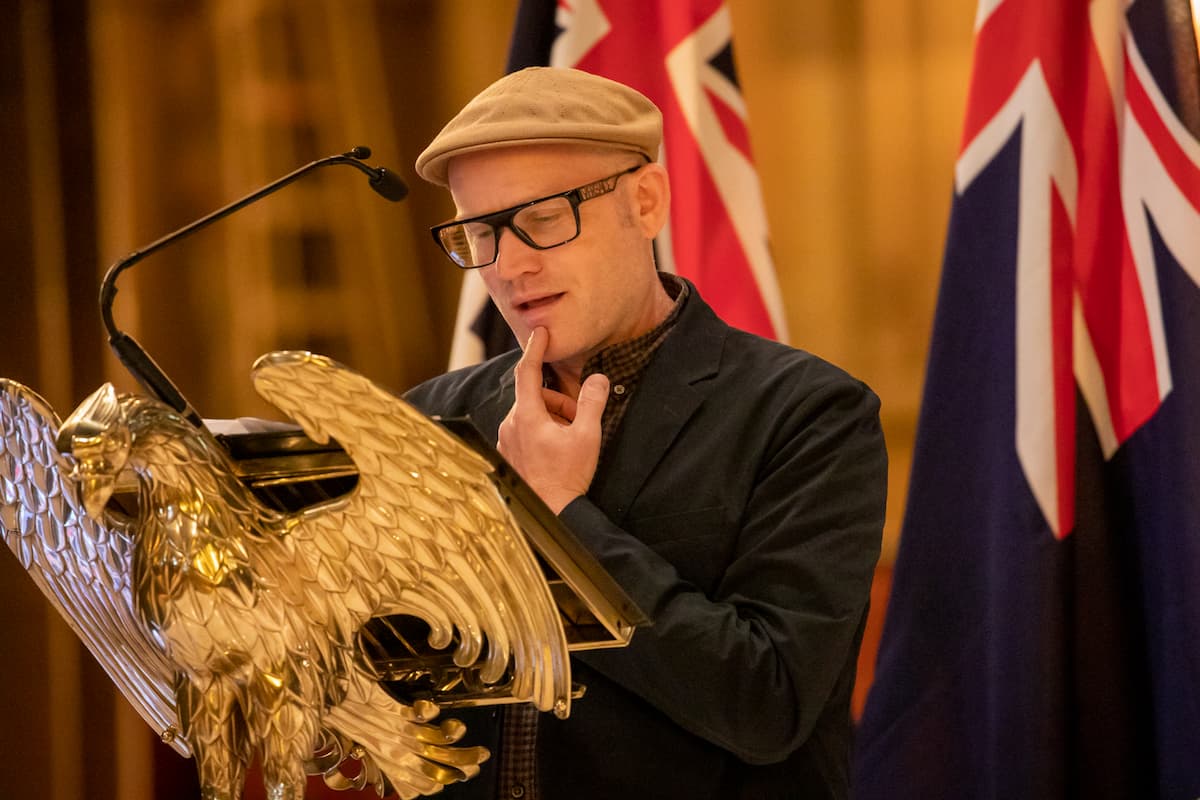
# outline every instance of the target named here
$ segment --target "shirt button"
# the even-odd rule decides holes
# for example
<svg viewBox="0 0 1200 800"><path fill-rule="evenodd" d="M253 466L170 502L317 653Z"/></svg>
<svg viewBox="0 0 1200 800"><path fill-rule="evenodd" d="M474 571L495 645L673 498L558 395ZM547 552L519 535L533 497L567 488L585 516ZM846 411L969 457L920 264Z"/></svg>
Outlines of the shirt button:
<svg viewBox="0 0 1200 800"><path fill-rule="evenodd" d="M612 387L613 393L617 395L624 395L626 391L626 387L622 384L617 384Z"/></svg>
<svg viewBox="0 0 1200 800"><path fill-rule="evenodd" d="M519 784L515 784L510 787L510 796L514 798L520 798L524 796L525 792L523 785Z"/></svg>

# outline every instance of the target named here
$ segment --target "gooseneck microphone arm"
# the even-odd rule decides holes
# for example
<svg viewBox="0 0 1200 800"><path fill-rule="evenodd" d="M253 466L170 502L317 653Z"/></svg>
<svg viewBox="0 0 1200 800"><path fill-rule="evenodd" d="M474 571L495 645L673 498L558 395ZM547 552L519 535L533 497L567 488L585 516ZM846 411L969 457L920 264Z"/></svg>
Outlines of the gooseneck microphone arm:
<svg viewBox="0 0 1200 800"><path fill-rule="evenodd" d="M282 188L308 173L324 166L343 164L356 168L369 176L369 183L376 192L390 201L399 201L407 195L407 187L398 176L382 167L372 167L362 162L372 154L369 148L359 146L345 153L316 160L201 218L114 262L109 268L102 282L100 293L100 310L110 346L120 361L147 391L175 409L198 427L202 424L201 417L163 371L133 338L116 327L112 314L112 307L117 293L116 280L121 273L143 259L205 227Z"/></svg>

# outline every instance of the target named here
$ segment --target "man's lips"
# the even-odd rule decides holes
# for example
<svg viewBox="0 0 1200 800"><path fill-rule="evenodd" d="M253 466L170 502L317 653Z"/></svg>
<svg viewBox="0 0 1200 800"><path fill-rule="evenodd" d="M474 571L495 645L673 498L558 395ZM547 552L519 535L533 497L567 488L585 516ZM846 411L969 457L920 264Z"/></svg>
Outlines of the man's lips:
<svg viewBox="0 0 1200 800"><path fill-rule="evenodd" d="M536 310L547 306L553 303L563 296L564 293L556 293L533 296L519 299L514 299L512 306L517 310L521 312L527 312Z"/></svg>

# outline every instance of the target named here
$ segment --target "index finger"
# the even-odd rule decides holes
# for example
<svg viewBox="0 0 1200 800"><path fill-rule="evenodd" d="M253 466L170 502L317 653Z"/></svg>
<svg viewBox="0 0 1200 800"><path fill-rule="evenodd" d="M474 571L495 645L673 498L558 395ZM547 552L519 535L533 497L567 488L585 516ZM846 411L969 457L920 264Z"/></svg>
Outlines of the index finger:
<svg viewBox="0 0 1200 800"><path fill-rule="evenodd" d="M536 399L540 399L543 380L543 358L548 342L548 333L544 328L539 326L532 331L524 349L523 354L514 369L515 389L517 402L531 403Z"/></svg>

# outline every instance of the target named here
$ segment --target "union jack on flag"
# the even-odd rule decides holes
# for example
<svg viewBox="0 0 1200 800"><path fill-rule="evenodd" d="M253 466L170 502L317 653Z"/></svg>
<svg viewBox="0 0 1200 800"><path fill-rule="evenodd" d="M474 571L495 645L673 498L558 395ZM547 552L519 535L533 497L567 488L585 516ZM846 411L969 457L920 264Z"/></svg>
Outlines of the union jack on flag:
<svg viewBox="0 0 1200 800"><path fill-rule="evenodd" d="M664 116L663 161L670 175L673 199L670 223L656 241L658 268L688 277L721 318L732 325L770 338L787 339L784 312L769 250L765 211L749 145L745 108L734 70L730 16L722 0L524 0L519 7L508 66L510 71L536 65L573 67L617 80L641 91L659 106ZM481 342L500 342L503 350L513 346L502 320L491 306L479 276L469 273L465 276L450 366L471 364L500 351ZM489 309L481 321L480 308Z"/></svg>
<svg viewBox="0 0 1200 800"><path fill-rule="evenodd" d="M982 0L976 17L973 77L955 175L955 194L909 495L882 646L856 753L856 798L1058 797L1200 798L1200 315L1200 159L1197 48L1184 0Z"/></svg>

